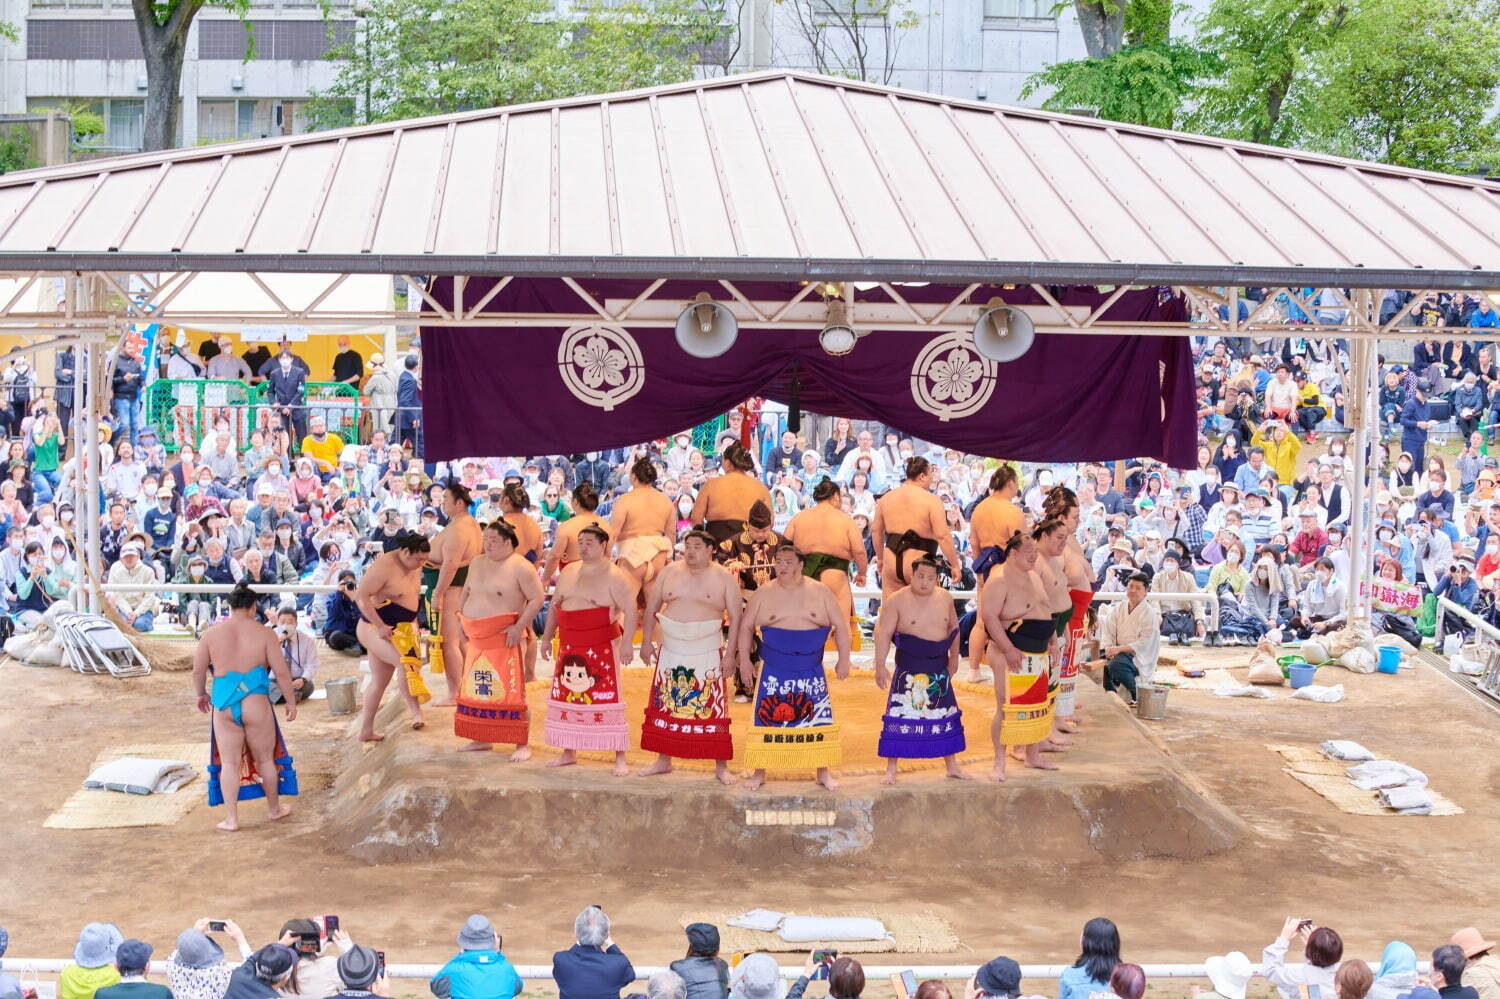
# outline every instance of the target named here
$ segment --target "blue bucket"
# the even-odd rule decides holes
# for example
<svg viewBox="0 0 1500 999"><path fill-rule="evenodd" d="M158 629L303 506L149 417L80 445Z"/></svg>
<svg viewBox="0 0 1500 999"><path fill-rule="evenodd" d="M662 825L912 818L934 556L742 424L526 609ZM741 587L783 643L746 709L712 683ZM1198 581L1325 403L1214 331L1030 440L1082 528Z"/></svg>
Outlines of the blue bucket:
<svg viewBox="0 0 1500 999"><path fill-rule="evenodd" d="M1291 665L1288 671L1290 686L1294 689L1302 688L1312 684L1315 678L1317 666L1305 663L1298 665Z"/></svg>
<svg viewBox="0 0 1500 999"><path fill-rule="evenodd" d="M1398 673L1402 657L1401 649L1397 646L1391 645L1379 645L1378 650L1378 672L1393 675Z"/></svg>

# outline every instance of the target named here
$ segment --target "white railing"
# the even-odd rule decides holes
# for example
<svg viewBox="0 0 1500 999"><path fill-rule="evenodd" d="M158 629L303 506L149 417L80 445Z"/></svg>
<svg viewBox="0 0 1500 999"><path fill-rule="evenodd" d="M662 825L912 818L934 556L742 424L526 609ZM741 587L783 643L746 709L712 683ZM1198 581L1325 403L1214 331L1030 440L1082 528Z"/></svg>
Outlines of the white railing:
<svg viewBox="0 0 1500 999"><path fill-rule="evenodd" d="M1450 600L1445 595L1437 598L1438 609L1435 628L1435 641L1440 654L1444 635L1444 622L1445 612L1451 613L1475 627L1476 630L1492 641L1500 642L1500 630L1475 614Z"/></svg>
<svg viewBox="0 0 1500 999"><path fill-rule="evenodd" d="M911 971L919 979L937 979L966 982L979 969L973 965L888 966L864 965L867 981ZM7 957L4 962L4 970L25 980L28 974L56 974L73 961L66 959L32 959ZM1207 978L1206 967L1201 964L1148 964L1142 966L1148 979L1175 978ZM387 966L387 977L401 979L430 979L442 968L437 964L392 964ZM1069 965L1022 965L1022 979L1057 980ZM515 969L524 981L552 981L551 965L517 965ZM782 979L794 980L802 974L801 964L780 966ZM644 980L665 967L635 966L636 980ZM152 961L151 974L166 975L168 961ZM1427 972L1428 964L1419 964L1419 971Z"/></svg>

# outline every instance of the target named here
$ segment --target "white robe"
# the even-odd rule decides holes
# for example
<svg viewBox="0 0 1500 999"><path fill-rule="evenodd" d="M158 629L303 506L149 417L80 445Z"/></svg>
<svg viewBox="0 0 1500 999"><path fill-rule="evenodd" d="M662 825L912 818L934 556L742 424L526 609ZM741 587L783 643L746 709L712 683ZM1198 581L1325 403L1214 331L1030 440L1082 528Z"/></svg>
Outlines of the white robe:
<svg viewBox="0 0 1500 999"><path fill-rule="evenodd" d="M1140 681L1150 681L1156 668L1160 645L1160 611L1154 602L1144 599L1137 607L1131 608L1128 600L1115 604L1102 622L1100 635L1101 647L1127 645L1132 647Z"/></svg>

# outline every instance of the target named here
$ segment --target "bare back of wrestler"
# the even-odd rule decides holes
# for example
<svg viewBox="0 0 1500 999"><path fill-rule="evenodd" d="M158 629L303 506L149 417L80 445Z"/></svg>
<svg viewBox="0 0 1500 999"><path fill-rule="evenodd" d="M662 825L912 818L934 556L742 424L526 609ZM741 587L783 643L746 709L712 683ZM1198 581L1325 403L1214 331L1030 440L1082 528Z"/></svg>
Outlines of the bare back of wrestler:
<svg viewBox="0 0 1500 999"><path fill-rule="evenodd" d="M231 832L239 829L237 811L241 773L240 762L248 746L263 787L270 819L275 820L290 814L290 806L280 800L277 788L278 773L274 758L276 732L271 701L264 693L247 695L237 704L242 724L236 722L231 709L214 709L207 689L210 668L216 676L249 671L258 667L269 669L282 694L288 723L296 719L297 705L290 674L277 634L256 620L253 594L246 606L232 609L228 619L205 630L195 653L193 672L199 712L212 714L214 737L223 763L220 779L226 817L216 828Z"/></svg>
<svg viewBox="0 0 1500 999"><path fill-rule="evenodd" d="M989 485L990 493L976 505L970 523L970 554L976 564L981 600L986 571L979 571L988 550L1002 551L1011 537L1025 527L1025 513L1015 504L1014 499L1018 492L1019 480L1013 467L1003 466L992 474ZM969 682L982 682L983 653L987 642L984 615L976 599L976 620L970 639Z"/></svg>
<svg viewBox="0 0 1500 999"><path fill-rule="evenodd" d="M656 470L647 457L635 461L629 473L631 488L614 501L609 528L617 551L616 563L628 579L632 599L637 599L643 587L652 580L668 561L676 535L676 511L671 501L655 487Z"/></svg>
<svg viewBox="0 0 1500 999"><path fill-rule="evenodd" d="M853 518L842 511L841 492L837 484L826 479L815 487L815 504L791 517L784 531L785 538L810 556L826 556L846 561L847 566L813 566L811 577L828 586L835 594L845 618L852 619L854 606L851 588L851 567L854 584L863 587L867 578L868 556L860 531Z"/></svg>
<svg viewBox="0 0 1500 999"><path fill-rule="evenodd" d="M1068 534L1061 519L1053 518L1041 521L1034 533L1038 553L1035 574L1045 593L1047 614L1057 620L1059 615L1070 616L1073 607L1064 562L1064 556ZM1054 715L1052 734L1040 745L1043 752L1060 751L1072 742L1061 733L1072 732L1073 728ZM1052 650L1053 672L1060 672L1063 634L1059 634ZM1018 749L1012 747L1013 758L1022 759Z"/></svg>
<svg viewBox="0 0 1500 999"><path fill-rule="evenodd" d="M714 538L721 543L744 527L751 508L757 501L765 503L770 509L773 505L769 490L754 474L754 460L743 446L736 443L726 447L722 459L723 474L707 480L699 491L690 516L694 524L703 525Z"/></svg>
<svg viewBox="0 0 1500 999"><path fill-rule="evenodd" d="M907 568L923 554L942 554L952 571L957 573L960 563L951 532L946 525L942 503L931 491L933 467L925 458L911 458L906 464L907 481L883 495L877 502L871 530L881 562L882 595L887 597L909 583ZM894 549L907 532L912 532L919 540L919 546L904 549L898 557Z"/></svg>

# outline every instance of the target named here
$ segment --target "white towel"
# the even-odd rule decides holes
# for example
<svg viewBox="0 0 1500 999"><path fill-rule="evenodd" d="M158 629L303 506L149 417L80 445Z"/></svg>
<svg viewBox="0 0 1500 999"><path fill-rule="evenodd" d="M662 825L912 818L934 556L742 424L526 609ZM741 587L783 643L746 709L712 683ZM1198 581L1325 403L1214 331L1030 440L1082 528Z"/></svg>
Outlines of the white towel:
<svg viewBox="0 0 1500 999"><path fill-rule="evenodd" d="M728 924L736 927L764 932L772 932L779 928L785 917L784 913L757 908L736 917L727 920Z"/></svg>
<svg viewBox="0 0 1500 999"><path fill-rule="evenodd" d="M1395 761L1376 760L1350 768L1347 773L1351 781L1360 789L1369 791L1406 786L1426 787L1428 779L1423 772Z"/></svg>
<svg viewBox="0 0 1500 999"><path fill-rule="evenodd" d="M1344 699L1344 688L1342 684L1337 684L1330 686L1312 684L1293 691L1289 696L1292 699L1302 699L1322 703L1335 703Z"/></svg>
<svg viewBox="0 0 1500 999"><path fill-rule="evenodd" d="M1375 760L1375 755L1358 743L1350 740L1331 740L1322 743L1320 748L1325 755L1332 759L1353 762Z"/></svg>
<svg viewBox="0 0 1500 999"><path fill-rule="evenodd" d="M1225 697L1244 697L1262 699L1268 699L1274 696L1262 687L1235 683L1232 678L1226 677L1212 693L1216 696Z"/></svg>
<svg viewBox="0 0 1500 999"><path fill-rule="evenodd" d="M109 762L95 769L85 780L84 788L110 790L141 795L156 793L171 793L197 776L196 770L187 761L175 760L126 757Z"/></svg>

